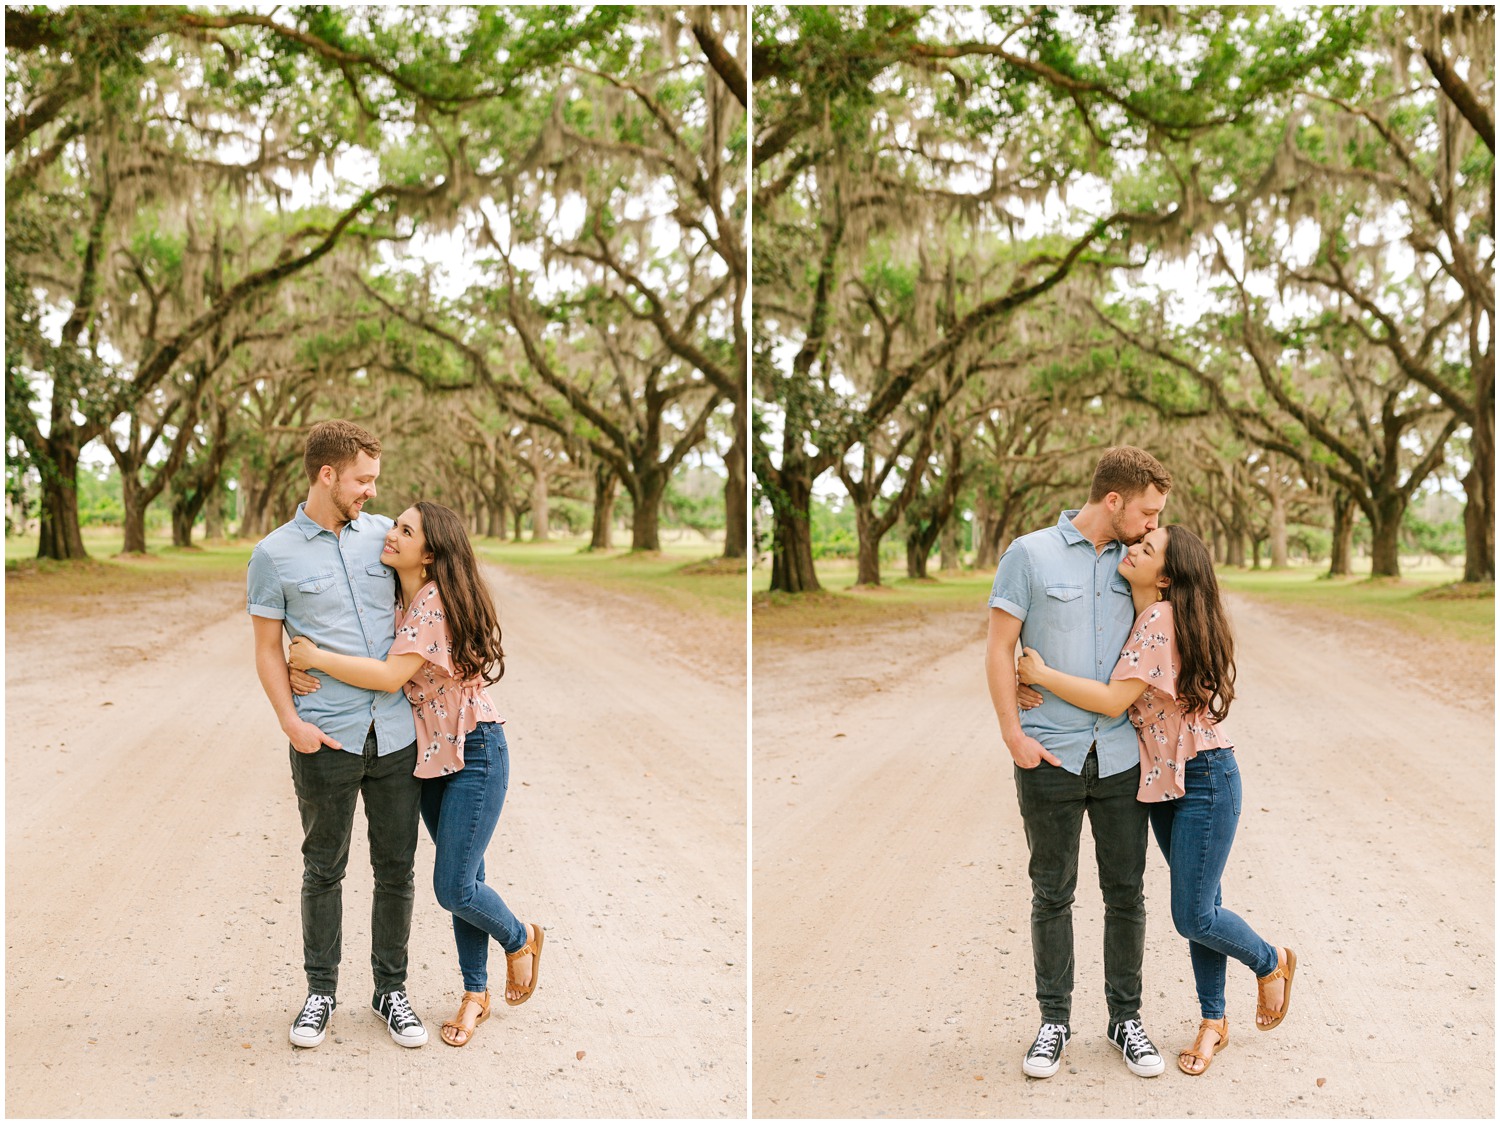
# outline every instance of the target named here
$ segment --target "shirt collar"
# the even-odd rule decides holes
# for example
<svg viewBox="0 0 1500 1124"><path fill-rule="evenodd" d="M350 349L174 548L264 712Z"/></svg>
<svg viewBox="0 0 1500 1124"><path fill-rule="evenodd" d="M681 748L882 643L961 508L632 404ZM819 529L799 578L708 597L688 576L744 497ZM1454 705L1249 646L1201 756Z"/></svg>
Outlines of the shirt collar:
<svg viewBox="0 0 1500 1124"><path fill-rule="evenodd" d="M293 522L302 532L306 539L310 540L328 529L319 524L305 513L305 501L298 504ZM357 520L345 524L345 528L358 532L360 528Z"/></svg>
<svg viewBox="0 0 1500 1124"><path fill-rule="evenodd" d="M1072 520L1080 513L1081 509L1066 510L1060 515L1057 527L1061 534L1066 545L1075 545L1081 543L1087 543L1092 549L1093 541L1087 538L1077 529ZM1123 550L1126 545L1118 540L1113 540L1097 553L1101 554L1117 548Z"/></svg>
<svg viewBox="0 0 1500 1124"><path fill-rule="evenodd" d="M1057 526L1061 533L1066 544L1071 545L1087 541L1083 535L1074 525L1072 520L1080 513L1081 509L1064 510L1059 518Z"/></svg>

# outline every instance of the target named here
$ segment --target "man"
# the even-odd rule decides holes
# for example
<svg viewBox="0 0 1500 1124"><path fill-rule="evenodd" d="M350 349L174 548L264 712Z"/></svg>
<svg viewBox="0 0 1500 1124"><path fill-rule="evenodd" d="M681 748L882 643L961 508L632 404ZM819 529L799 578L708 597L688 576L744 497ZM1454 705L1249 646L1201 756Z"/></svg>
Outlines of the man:
<svg viewBox="0 0 1500 1124"><path fill-rule="evenodd" d="M1021 715L1017 710L1016 643L1037 649L1050 667L1107 682L1135 617L1129 586L1116 571L1128 547L1156 528L1171 484L1170 474L1152 455L1135 447L1107 448L1097 463L1088 500L1082 509L1065 511L1056 526L1016 538L1000 560L991 593L986 665L989 688L1005 743L1013 758L1017 796L1030 853L1029 872L1033 890L1031 923L1036 992L1043 1023L1022 1065L1025 1074L1045 1078L1056 1073L1069 1038L1074 970L1072 912L1083 816L1090 818L1105 909L1105 987L1110 1019L1108 1035L1134 1074L1150 1077L1162 1073L1165 1064L1143 1029L1140 1016L1145 924L1143 884L1148 816L1146 806L1138 802L1139 754L1137 737L1127 717L1110 718L1079 709L1044 691L1042 705Z"/></svg>
<svg viewBox="0 0 1500 1124"><path fill-rule="evenodd" d="M329 650L384 659L395 637L394 577L380 558L391 519L361 511L376 494L380 441L354 423L335 419L315 426L307 438L304 460L310 490L293 518L257 544L249 563L247 609L252 618L257 674L290 744L290 764L304 835L301 917L308 996L289 1033L292 1045L310 1048L321 1044L335 1003L342 934L341 884L347 863L357 797L363 795L374 880L371 945L375 990L372 1006L398 1044L414 1048L427 1042L426 1031L405 993L421 786L415 775L416 737L412 709L401 691L384 693L356 688L325 676L316 692L293 699L281 635L305 635Z"/></svg>

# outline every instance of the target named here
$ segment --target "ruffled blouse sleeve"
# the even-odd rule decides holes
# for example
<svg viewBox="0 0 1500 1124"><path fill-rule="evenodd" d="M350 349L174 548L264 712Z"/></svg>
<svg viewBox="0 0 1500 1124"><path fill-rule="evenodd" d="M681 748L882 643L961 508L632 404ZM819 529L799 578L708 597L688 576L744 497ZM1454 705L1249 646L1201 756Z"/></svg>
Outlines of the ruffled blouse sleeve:
<svg viewBox="0 0 1500 1124"><path fill-rule="evenodd" d="M451 653L451 637L435 583L428 582L419 592L406 612L396 631L395 639L389 651L390 656L404 654L418 654L450 676L454 676Z"/></svg>
<svg viewBox="0 0 1500 1124"><path fill-rule="evenodd" d="M1176 698L1176 649L1171 604L1162 600L1150 606L1139 615L1111 675L1111 680L1142 679L1159 694Z"/></svg>

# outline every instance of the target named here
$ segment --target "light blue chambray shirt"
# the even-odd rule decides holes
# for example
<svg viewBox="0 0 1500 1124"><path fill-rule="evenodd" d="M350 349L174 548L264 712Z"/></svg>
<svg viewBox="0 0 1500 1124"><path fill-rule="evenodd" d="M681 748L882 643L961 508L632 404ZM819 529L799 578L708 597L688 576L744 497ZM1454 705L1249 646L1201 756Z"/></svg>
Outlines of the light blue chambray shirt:
<svg viewBox="0 0 1500 1124"><path fill-rule="evenodd" d="M253 616L283 620L289 638L304 635L329 652L385 659L393 642L396 624L396 585L394 571L380 561L385 535L394 523L390 518L363 512L337 535L317 524L299 503L295 517L269 534L255 547L248 565L247 612ZM378 692L347 685L321 671L313 672L323 685L310 695L294 696L297 714L337 741L346 752L361 753L370 724L375 725L379 756L402 750L417 741L412 708L402 691Z"/></svg>
<svg viewBox="0 0 1500 1124"><path fill-rule="evenodd" d="M1068 674L1108 682L1135 618L1129 583L1115 571L1125 557L1126 544L1116 541L1100 551L1072 525L1078 510L1067 510L1054 526L1015 538L998 564L988 604L1022 620L1021 645L1035 649L1049 666ZM1127 715L1111 718L1077 707L1038 687L1045 701L1039 707L1021 712L1021 729L1058 757L1064 770L1081 775L1090 745L1097 745L1100 777L1114 775L1140 764L1139 742Z"/></svg>

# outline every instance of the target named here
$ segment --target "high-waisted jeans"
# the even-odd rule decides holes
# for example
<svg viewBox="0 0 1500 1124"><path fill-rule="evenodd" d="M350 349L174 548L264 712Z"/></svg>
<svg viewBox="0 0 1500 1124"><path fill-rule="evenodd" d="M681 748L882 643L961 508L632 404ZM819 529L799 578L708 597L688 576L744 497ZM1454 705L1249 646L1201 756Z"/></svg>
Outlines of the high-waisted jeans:
<svg viewBox="0 0 1500 1124"><path fill-rule="evenodd" d="M483 992L487 987L488 940L493 936L507 952L515 952L526 944L525 928L495 891L486 885L484 854L497 825L508 786L508 747L500 722L480 723L464 740L464 766L459 772L422 781L421 816L436 847L433 884L438 904L452 913L456 949L466 991Z"/></svg>
<svg viewBox="0 0 1500 1124"><path fill-rule="evenodd" d="M1241 779L1232 748L1202 751L1186 763L1183 798L1149 805L1152 830L1170 868L1172 918L1178 933L1187 938L1202 1018L1219 1019L1225 1016L1225 985L1227 958L1233 956L1260 977L1273 972L1278 964L1278 950L1257 935L1240 916L1222 907L1220 883L1234 838L1242 805Z"/></svg>
<svg viewBox="0 0 1500 1124"><path fill-rule="evenodd" d="M1111 1025L1140 1016L1145 928L1143 881L1147 847L1146 806L1135 799L1139 784L1139 765L1109 777L1099 777L1097 751L1088 753L1081 776L1043 762L1030 771L1014 767L1018 802L1030 851L1029 870L1032 887L1031 933L1037 997L1044 1021L1069 1025L1074 978L1074 959L1072 915L1083 819L1087 813L1094 840L1100 888L1104 903L1104 958L1105 992Z"/></svg>

